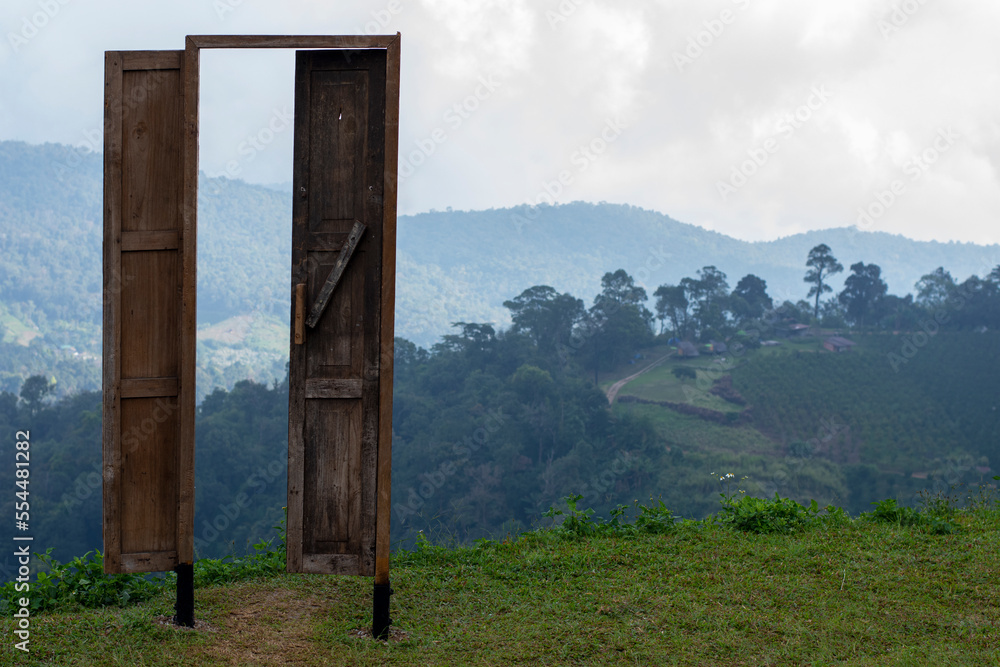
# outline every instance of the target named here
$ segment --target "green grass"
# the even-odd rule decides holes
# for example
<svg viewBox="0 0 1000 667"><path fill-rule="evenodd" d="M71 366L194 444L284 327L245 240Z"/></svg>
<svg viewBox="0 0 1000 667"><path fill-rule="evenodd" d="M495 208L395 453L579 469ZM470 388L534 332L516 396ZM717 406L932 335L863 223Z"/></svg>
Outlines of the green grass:
<svg viewBox="0 0 1000 667"><path fill-rule="evenodd" d="M828 336L823 335L819 336L814 336L794 337L778 339L781 344L777 346L763 346L753 351L753 356L765 357L779 355L797 351L802 352L816 352L825 351L822 347L822 343Z"/></svg>
<svg viewBox="0 0 1000 667"><path fill-rule="evenodd" d="M361 636L370 623L371 579L283 574L196 589L196 616L204 623L193 631L176 629L157 620L172 613L169 589L134 607L45 613L32 617L32 655L13 655L10 618L5 618L1 664L52 665L678 665L984 665L1000 663L1000 513L996 507L949 512L957 531L939 535L925 526L892 520L892 512L852 520L838 513L758 499L734 498L728 504L765 521L801 514L791 533L745 532L723 519L659 524L650 530L597 521L580 510L568 513L575 523L469 548L449 549L422 543L416 552L395 553L392 573L394 638L387 645Z"/></svg>
<svg viewBox="0 0 1000 667"><path fill-rule="evenodd" d="M642 350L643 358L635 363L624 363L609 371L604 371L599 374L598 387L605 392L617 381L641 371L664 356L670 353L674 348L665 344L659 344Z"/></svg>
<svg viewBox="0 0 1000 667"><path fill-rule="evenodd" d="M620 391L618 396L634 396L649 400L685 403L721 412L740 412L742 407L728 402L717 396L709 393L713 381L726 373L713 367L708 359L703 362L699 359L664 363L629 382ZM679 366L693 367L698 376L696 380L677 378L672 371Z"/></svg>
<svg viewBox="0 0 1000 667"><path fill-rule="evenodd" d="M698 417L677 412L661 406L645 404L621 404L615 406L615 410L642 416L648 418L669 442L678 444L686 451L690 450L708 452L778 456L781 446L751 426L728 426L704 420Z"/></svg>

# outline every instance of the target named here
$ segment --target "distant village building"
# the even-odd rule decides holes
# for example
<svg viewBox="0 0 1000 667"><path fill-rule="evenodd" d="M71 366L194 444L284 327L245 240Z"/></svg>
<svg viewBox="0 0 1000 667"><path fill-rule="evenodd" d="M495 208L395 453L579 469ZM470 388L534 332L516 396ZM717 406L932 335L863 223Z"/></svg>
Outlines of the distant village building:
<svg viewBox="0 0 1000 667"><path fill-rule="evenodd" d="M809 335L811 327L809 325L793 322L782 322L773 326L774 335L780 338L785 338Z"/></svg>
<svg viewBox="0 0 1000 667"><path fill-rule="evenodd" d="M826 349L832 352L848 352L856 343L848 339L838 336L832 336L824 341L823 346Z"/></svg>
<svg viewBox="0 0 1000 667"><path fill-rule="evenodd" d="M678 342L678 354L683 357L698 357L699 355L697 348L691 343L686 341Z"/></svg>
<svg viewBox="0 0 1000 667"><path fill-rule="evenodd" d="M709 346L712 353L718 354L722 354L726 353L728 349L726 343L721 341L710 341Z"/></svg>

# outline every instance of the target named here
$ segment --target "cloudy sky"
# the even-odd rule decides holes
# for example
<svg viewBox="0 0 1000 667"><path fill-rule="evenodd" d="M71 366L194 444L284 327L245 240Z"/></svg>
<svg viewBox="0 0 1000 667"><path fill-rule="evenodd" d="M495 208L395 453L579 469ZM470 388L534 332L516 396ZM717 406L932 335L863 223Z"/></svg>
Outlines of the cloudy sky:
<svg viewBox="0 0 1000 667"><path fill-rule="evenodd" d="M545 201L603 201L634 204L746 240L771 239L810 229L853 225L915 238L1000 243L1000 47L1000 4L992 0L673 0L348 0L344 2L237 0L4 0L0 13L0 139L66 143L100 149L104 50L182 49L186 34L314 34L403 33L400 149L400 214L437 209L479 209ZM202 58L202 170L263 183L290 181L292 129L281 129L293 106L293 57L290 51L205 51ZM254 136L263 150L246 149Z"/></svg>

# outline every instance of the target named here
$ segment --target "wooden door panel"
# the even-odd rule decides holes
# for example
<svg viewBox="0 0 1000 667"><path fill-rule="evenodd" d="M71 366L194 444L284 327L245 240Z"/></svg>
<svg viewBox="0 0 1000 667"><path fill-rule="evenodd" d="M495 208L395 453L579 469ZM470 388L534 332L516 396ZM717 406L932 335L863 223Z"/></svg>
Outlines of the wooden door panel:
<svg viewBox="0 0 1000 667"><path fill-rule="evenodd" d="M366 575L374 575L375 557L376 478L379 437L380 361L382 312L383 210L385 136L384 132L386 51L313 51L297 53L293 222L292 295L299 284L305 284L305 307L308 313L321 291L356 221L367 226L315 328L305 328L303 344L296 345L293 331L290 364L288 554L288 571Z"/></svg>
<svg viewBox="0 0 1000 667"><path fill-rule="evenodd" d="M325 400L315 399L306 401L305 430L306 459L313 463L304 480L304 533L309 539L303 550L308 553L333 553L338 554L357 553L360 547L360 517L361 503L360 486L353 481L360 478L361 454L361 401L356 399L341 399Z"/></svg>
<svg viewBox="0 0 1000 667"><path fill-rule="evenodd" d="M121 291L122 333L121 380L137 378L178 377L179 363L179 342L178 328L181 305L179 292L180 264L177 250L122 252L122 274L131 278Z"/></svg>
<svg viewBox="0 0 1000 667"><path fill-rule="evenodd" d="M194 303L194 268L195 234L184 208L185 193L184 52L180 51L107 52L105 105L104 322L103 365L104 406L103 421L105 571L110 573L163 571L193 560L191 529L193 523Z"/></svg>
<svg viewBox="0 0 1000 667"><path fill-rule="evenodd" d="M125 95L122 110L122 191L124 195L121 230L128 231L177 230L181 211L182 191L181 187L182 169L181 131L183 106L181 72L179 65L175 70L154 69L126 70L122 72Z"/></svg>
<svg viewBox="0 0 1000 667"><path fill-rule="evenodd" d="M168 415L162 398L133 398L122 401L122 430L134 436L123 449L120 486L122 498L128 498L128 505L122 513L121 553L158 553L176 551L177 511L177 419ZM162 420L159 424L152 417L155 413Z"/></svg>
<svg viewBox="0 0 1000 667"><path fill-rule="evenodd" d="M315 232L335 231L340 221L347 221L347 232L355 220L364 217L364 171L369 141L369 108L372 102L369 81L371 72L367 70L339 70L313 69L310 74L311 102L320 113L311 113L309 131L310 136L309 157L310 170L309 187L311 200L309 211L309 230ZM328 57L316 66L336 64L336 57Z"/></svg>

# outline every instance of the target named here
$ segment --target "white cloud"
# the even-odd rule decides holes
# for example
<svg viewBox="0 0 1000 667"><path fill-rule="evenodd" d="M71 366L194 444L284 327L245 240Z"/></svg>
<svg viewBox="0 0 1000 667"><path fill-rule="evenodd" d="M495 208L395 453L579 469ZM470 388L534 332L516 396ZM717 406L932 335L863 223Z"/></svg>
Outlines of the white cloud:
<svg viewBox="0 0 1000 667"><path fill-rule="evenodd" d="M15 0L0 7L0 87L0 138L77 143L101 125L103 52L108 49L182 48L185 33L350 33L370 27L384 33L403 32L401 150L407 153L439 126L448 129L447 138L401 187L400 210L409 213L435 208L489 208L533 200L565 170L574 176L558 198L630 202L743 238L771 238L818 226L854 224L858 210L899 174L906 161L929 146L940 128L952 127L963 137L876 222L876 229L921 237L1000 243L1000 127L995 118L1000 99L1000 45L994 37L1000 6L990 0L908 3L920 9L894 16L898 0L846 0L835 3L792 3L775 0L680 0L676 2L595 0L383 0L336 3L290 0L279 7L253 0L224 0L232 10L220 15L212 1L182 0L173 3L115 0L71 1L15 53L9 40L38 9L37 0ZM288 55L240 53L206 54L202 121L216 129L203 136L203 167L218 173L248 134L258 131L276 108L291 102L291 65ZM242 176L259 182L286 180L291 170L290 133L285 133L258 159L244 165ZM777 151L725 202L716 185L769 138L781 140ZM572 160L616 116L629 126L584 172ZM814 85L827 85L832 97L788 137L781 132L783 120L805 102ZM476 91L481 75L501 82L457 128L446 123L444 114ZM673 55L688 48L695 38L697 57L679 72ZM719 31L719 17L732 18Z"/></svg>

